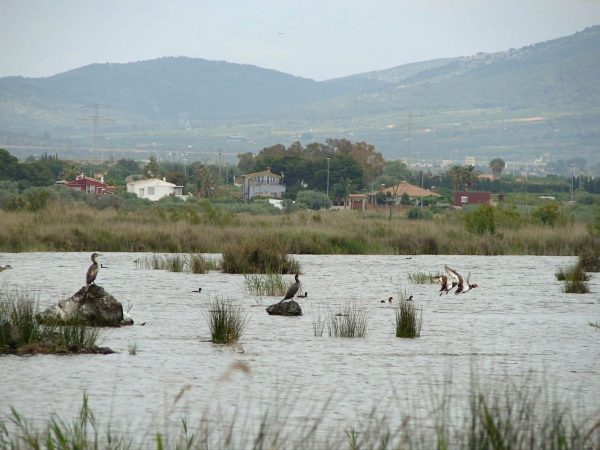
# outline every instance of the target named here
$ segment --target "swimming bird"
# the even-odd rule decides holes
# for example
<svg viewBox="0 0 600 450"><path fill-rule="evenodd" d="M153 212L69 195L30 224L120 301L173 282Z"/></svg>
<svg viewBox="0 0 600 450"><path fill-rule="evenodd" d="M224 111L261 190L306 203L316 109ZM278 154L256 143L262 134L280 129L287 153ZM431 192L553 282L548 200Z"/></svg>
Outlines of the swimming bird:
<svg viewBox="0 0 600 450"><path fill-rule="evenodd" d="M299 275L297 272L295 275L295 281L288 289L284 297L279 303L289 299L292 299L298 291L300 287L301 284L299 278L298 279Z"/></svg>
<svg viewBox="0 0 600 450"><path fill-rule="evenodd" d="M413 299L413 295L410 295L408 299L406 300L408 301L412 301Z"/></svg>
<svg viewBox="0 0 600 450"><path fill-rule="evenodd" d="M200 286L197 290L191 291L195 293L200 293L202 289Z"/></svg>
<svg viewBox="0 0 600 450"><path fill-rule="evenodd" d="M92 263L88 269L86 275L86 285L84 294L84 298L86 296L90 286L95 283L95 280L97 276L99 268L98 261L97 263L96 258L101 254L93 252L91 256Z"/></svg>
<svg viewBox="0 0 600 450"><path fill-rule="evenodd" d="M300 294L295 297L297 298L306 298L308 297L308 293L306 292L303 293L305 294Z"/></svg>
<svg viewBox="0 0 600 450"><path fill-rule="evenodd" d="M445 265L446 270L450 273L454 275L458 280L456 289L455 294L465 293L474 288L478 287L478 284L473 283L469 283L470 275L472 274L469 272L465 281L462 276L456 271L452 269Z"/></svg>
<svg viewBox="0 0 600 450"><path fill-rule="evenodd" d="M388 303L392 303L393 298L391 295L387 300ZM387 301L385 300L381 300L380 303L384 303Z"/></svg>
<svg viewBox="0 0 600 450"><path fill-rule="evenodd" d="M1 272L8 269L12 269L13 268L9 265L5 265L4 267L0 266L0 272Z"/></svg>
<svg viewBox="0 0 600 450"><path fill-rule="evenodd" d="M101 262L100 267L101 268L106 268L108 267L104 266Z"/></svg>

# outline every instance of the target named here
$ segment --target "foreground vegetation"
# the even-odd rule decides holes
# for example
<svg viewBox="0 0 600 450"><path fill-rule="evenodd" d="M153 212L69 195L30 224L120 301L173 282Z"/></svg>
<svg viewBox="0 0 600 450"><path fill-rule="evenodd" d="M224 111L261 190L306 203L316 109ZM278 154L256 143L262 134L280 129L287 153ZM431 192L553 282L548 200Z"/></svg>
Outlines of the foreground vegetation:
<svg viewBox="0 0 600 450"><path fill-rule="evenodd" d="M241 263L251 260L252 249L259 245L287 253L310 254L476 254L491 255L514 254L547 255L576 255L597 245L585 224L568 221L551 225L536 222L496 219L495 233L474 233L465 228L462 211L440 211L430 220L411 220L396 212L390 220L387 211L360 214L352 211L299 212L275 215L226 214L213 207L208 213L193 206L182 204L173 205L173 210L154 208L131 212L109 208L100 211L85 205L54 203L39 211L0 211L0 252L46 251L112 251L190 253L228 253L232 258L224 258L229 273L254 273ZM284 261L275 263L287 267L271 267L271 272L292 273L296 270ZM236 255L245 254L241 260Z"/></svg>
<svg viewBox="0 0 600 450"><path fill-rule="evenodd" d="M96 346L99 334L97 329L78 324L65 325L38 323L36 317L39 312L36 302L32 295L24 291L10 291L3 287L0 291L0 353L26 354L47 353L113 353L109 349Z"/></svg>
<svg viewBox="0 0 600 450"><path fill-rule="evenodd" d="M548 449L567 450L600 449L600 423L598 419L574 416L565 402L551 402L538 390L510 385L499 392L474 387L465 405L460 405L465 413L461 420L451 415L449 400L443 398L433 414L434 428L425 426L404 413L399 417L376 409L360 423L347 426L342 429L324 430L323 420L328 408L321 409L321 416L303 423L281 424L277 411L266 411L258 422L249 426L248 419L236 413L232 418L216 421L209 412L194 429L183 418L180 428L174 430L148 429L131 437L120 430L131 428L125 423L116 431L113 426L102 430L99 418L94 415L85 396L78 416L70 421L52 416L45 426L34 426L14 409L8 418L0 420L0 450L29 449L123 449L148 448L199 449L302 449L306 450L349 449L374 449L383 450L400 449L423 450L427 449L536 450Z"/></svg>

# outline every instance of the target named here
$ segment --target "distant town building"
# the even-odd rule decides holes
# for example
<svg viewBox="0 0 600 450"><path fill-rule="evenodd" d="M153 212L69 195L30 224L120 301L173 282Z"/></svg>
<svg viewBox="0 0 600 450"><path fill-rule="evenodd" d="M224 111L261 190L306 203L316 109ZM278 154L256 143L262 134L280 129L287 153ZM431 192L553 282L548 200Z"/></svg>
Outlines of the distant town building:
<svg viewBox="0 0 600 450"><path fill-rule="evenodd" d="M155 178L154 178L140 180L127 182L127 191L135 194L139 197L153 201L157 201L164 197L172 195L185 200L188 196L183 196L183 186L178 186L167 181L164 177L162 180Z"/></svg>
<svg viewBox="0 0 600 450"><path fill-rule="evenodd" d="M504 201L504 193L492 194L489 192L466 192L458 191L454 193L454 207L461 207L470 205L483 204L488 204L492 205Z"/></svg>
<svg viewBox="0 0 600 450"><path fill-rule="evenodd" d="M96 195L103 195L113 193L116 188L114 186L110 186L105 183L101 176L100 180L86 176L82 173L83 174L77 175L75 180L62 183L69 188Z"/></svg>
<svg viewBox="0 0 600 450"><path fill-rule="evenodd" d="M476 164L476 158L473 156L468 156L467 158L466 156L464 162L465 166L475 166Z"/></svg>
<svg viewBox="0 0 600 450"><path fill-rule="evenodd" d="M241 185L243 189L243 198L246 202L255 197L281 198L285 192L286 188L282 183L283 175L279 175L272 172L269 166L266 170L242 175L238 179L237 184Z"/></svg>

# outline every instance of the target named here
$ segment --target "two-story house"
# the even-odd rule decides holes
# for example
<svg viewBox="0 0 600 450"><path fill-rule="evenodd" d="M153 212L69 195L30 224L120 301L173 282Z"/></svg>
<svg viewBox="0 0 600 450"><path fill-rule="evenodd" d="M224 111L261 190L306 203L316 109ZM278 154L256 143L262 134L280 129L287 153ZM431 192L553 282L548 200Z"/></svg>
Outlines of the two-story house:
<svg viewBox="0 0 600 450"><path fill-rule="evenodd" d="M248 174L242 175L239 178L243 191L243 198L246 202L255 197L281 198L286 189L282 183L283 179L283 175L279 175L272 172L269 166L266 170Z"/></svg>

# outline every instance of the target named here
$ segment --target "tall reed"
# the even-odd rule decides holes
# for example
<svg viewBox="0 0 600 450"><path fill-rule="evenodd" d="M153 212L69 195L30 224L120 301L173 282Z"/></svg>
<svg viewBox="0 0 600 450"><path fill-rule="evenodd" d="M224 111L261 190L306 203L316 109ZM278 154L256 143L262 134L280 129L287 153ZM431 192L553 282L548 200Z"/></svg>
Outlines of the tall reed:
<svg viewBox="0 0 600 450"><path fill-rule="evenodd" d="M262 275L258 274L251 274L249 275L245 274L244 277L245 289L251 294L259 296L283 296L286 292L292 283L285 283L282 276L279 274L266 274Z"/></svg>
<svg viewBox="0 0 600 450"><path fill-rule="evenodd" d="M349 338L361 338L366 336L368 321L368 313L366 310L353 305L346 305L335 311L330 311L328 324L329 336Z"/></svg>
<svg viewBox="0 0 600 450"><path fill-rule="evenodd" d="M416 308L413 301L401 297L399 306L395 311L396 333L396 337L411 338L419 337L420 335L422 323L422 311L420 308Z"/></svg>
<svg viewBox="0 0 600 450"><path fill-rule="evenodd" d="M213 343L224 344L228 344L237 342L241 336L247 322L247 317L240 307L224 301L225 300L217 298L209 303L208 312L208 323Z"/></svg>
<svg viewBox="0 0 600 450"><path fill-rule="evenodd" d="M408 273L408 281L414 284L432 284L436 282L436 276L430 273L420 272L414 273Z"/></svg>
<svg viewBox="0 0 600 450"><path fill-rule="evenodd" d="M276 273L283 274L296 273L300 272L300 264L288 255L289 250L286 246L275 240L271 241L267 239L256 241L246 241L228 245L222 253L222 260L221 267L223 272L228 273L241 273L245 274L256 273Z"/></svg>

